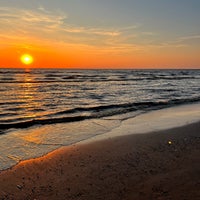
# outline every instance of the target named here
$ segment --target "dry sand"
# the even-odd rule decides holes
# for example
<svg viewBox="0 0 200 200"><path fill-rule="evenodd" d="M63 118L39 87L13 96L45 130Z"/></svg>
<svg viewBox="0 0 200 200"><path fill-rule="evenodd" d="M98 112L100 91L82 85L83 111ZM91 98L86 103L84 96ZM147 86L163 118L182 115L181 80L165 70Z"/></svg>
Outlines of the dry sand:
<svg viewBox="0 0 200 200"><path fill-rule="evenodd" d="M62 148L51 153L43 157L22 162L10 169L0 173L0 199L13 200L34 199L83 200L154 200L158 199L171 200L200 200L200 123L196 123L179 128L152 133L118 137L88 144L80 144ZM173 144L168 144L169 140Z"/></svg>

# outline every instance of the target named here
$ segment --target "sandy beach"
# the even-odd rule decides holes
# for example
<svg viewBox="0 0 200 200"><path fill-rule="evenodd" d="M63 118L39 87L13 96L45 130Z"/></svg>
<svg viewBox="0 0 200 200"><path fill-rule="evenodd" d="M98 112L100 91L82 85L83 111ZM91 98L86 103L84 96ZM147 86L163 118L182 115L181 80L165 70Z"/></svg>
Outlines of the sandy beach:
<svg viewBox="0 0 200 200"><path fill-rule="evenodd" d="M56 150L43 157L20 162L19 164L11 168L0 173L0 199L13 199L17 200L34 199L64 199L70 200L74 199L87 200L101 199L112 200L148 200L152 199L181 200L195 200L200 199L200 159L199 155L200 151L200 122L182 127L145 134L115 137L111 139L93 142L86 144L78 144Z"/></svg>
<svg viewBox="0 0 200 200"><path fill-rule="evenodd" d="M154 0L142 1L130 0L118 1L114 0L104 1L75 1L60 0L52 1L0 0L0 155L0 200L200 200L200 39L200 0L181 1L175 0L158 1Z"/></svg>

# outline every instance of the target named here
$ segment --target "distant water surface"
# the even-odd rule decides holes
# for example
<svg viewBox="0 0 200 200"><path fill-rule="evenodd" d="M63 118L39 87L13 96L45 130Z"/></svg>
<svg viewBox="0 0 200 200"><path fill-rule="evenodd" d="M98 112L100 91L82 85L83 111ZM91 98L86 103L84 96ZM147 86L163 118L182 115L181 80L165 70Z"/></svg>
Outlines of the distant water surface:
<svg viewBox="0 0 200 200"><path fill-rule="evenodd" d="M21 69L0 69L0 133L2 134L7 130L11 128L26 128L34 125L64 123L76 121L81 121L87 119L100 118L137 111L146 111L168 107L180 104L190 103L200 101L200 70L75 70L53 69L43 70L45 69L35 69L28 71Z"/></svg>

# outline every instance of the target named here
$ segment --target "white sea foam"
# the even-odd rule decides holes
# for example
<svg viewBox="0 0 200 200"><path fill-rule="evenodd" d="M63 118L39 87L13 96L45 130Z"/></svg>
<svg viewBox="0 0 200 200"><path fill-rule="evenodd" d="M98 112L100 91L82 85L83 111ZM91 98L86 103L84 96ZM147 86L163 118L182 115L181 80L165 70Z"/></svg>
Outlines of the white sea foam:
<svg viewBox="0 0 200 200"><path fill-rule="evenodd" d="M179 127L190 124L200 121L200 103L195 103L197 104L191 104L174 107L159 110L153 111L137 116L138 117L128 119L122 122L121 126L117 127L106 133L101 135L96 136L82 142L83 143L94 142L92 141L102 140L115 137L120 136L135 134L141 134L159 131L174 128Z"/></svg>
<svg viewBox="0 0 200 200"><path fill-rule="evenodd" d="M135 117L133 113L132 114L118 116L114 118L109 118L92 120L88 120L80 122L68 123L64 124L48 125L21 130L14 130L1 136L0 145L1 156L0 157L0 170L5 169L10 167L22 160L41 156L60 147L78 143L81 144L97 141L119 136L142 133L146 133L156 131L177 127L193 123L199 121L200 117L200 104L189 104L191 105L178 106L176 107L163 109L142 114Z"/></svg>

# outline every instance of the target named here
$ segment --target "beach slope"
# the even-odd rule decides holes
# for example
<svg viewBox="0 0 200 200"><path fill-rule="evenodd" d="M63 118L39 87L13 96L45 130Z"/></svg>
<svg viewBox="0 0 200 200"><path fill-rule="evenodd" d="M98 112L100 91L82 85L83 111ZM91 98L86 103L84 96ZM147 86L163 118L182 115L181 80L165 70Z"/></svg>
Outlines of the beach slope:
<svg viewBox="0 0 200 200"><path fill-rule="evenodd" d="M34 199L85 200L135 200L173 199L180 200L196 200L200 198L200 123L195 123L187 126L145 134L140 134L121 136L85 144L77 144L72 146L61 148L42 157L21 162L17 165L0 173L0 199L13 199L17 200L30 199Z"/></svg>

